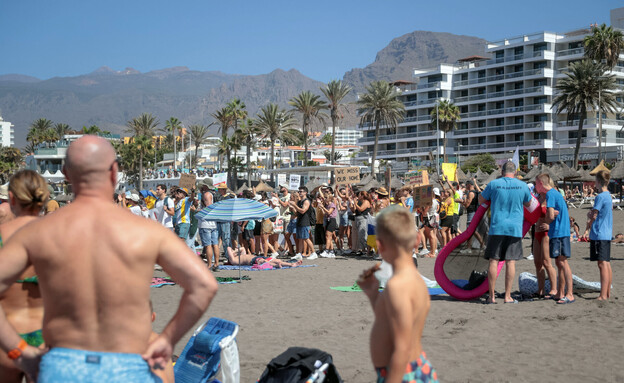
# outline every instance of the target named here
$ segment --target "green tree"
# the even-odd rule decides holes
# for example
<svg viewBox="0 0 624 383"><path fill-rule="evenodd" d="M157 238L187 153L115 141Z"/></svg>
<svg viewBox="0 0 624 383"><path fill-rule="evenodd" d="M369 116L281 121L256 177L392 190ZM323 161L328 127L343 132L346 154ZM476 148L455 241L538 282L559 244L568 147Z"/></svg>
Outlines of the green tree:
<svg viewBox="0 0 624 383"><path fill-rule="evenodd" d="M172 134L174 154L174 170L177 169L177 136L180 131L182 127L180 120L174 117L170 117L170 119L165 122L165 126L163 130L166 134L170 132Z"/></svg>
<svg viewBox="0 0 624 383"><path fill-rule="evenodd" d="M449 100L441 100L437 103L438 107L433 109L431 113L431 117L432 121L431 124L433 128L439 126L440 131L444 132L443 142L444 152L444 162L447 163L447 137L448 133L457 128L457 123L460 119L460 112L458 107Z"/></svg>
<svg viewBox="0 0 624 383"><path fill-rule="evenodd" d="M143 170L145 155L151 150L152 140L159 122L155 117L148 113L144 113L137 117L127 122L128 131L133 134L134 140L139 157L139 174L138 178L139 190L143 190Z"/></svg>
<svg viewBox="0 0 624 383"><path fill-rule="evenodd" d="M23 160L23 156L22 152L18 149L13 147L0 147L0 179L3 184L9 181L11 175L17 171L21 166Z"/></svg>
<svg viewBox="0 0 624 383"><path fill-rule="evenodd" d="M33 149L36 149L38 145L45 141L45 135L48 130L52 128L53 122L50 120L43 118L39 118L32 123L26 138L27 141L29 141Z"/></svg>
<svg viewBox="0 0 624 383"><path fill-rule="evenodd" d="M610 69L617 65L620 53L624 47L624 36L622 32L604 24L592 27L592 34L584 37L585 57L604 64Z"/></svg>
<svg viewBox="0 0 624 383"><path fill-rule="evenodd" d="M275 161L275 144L277 140L282 141L284 138L295 139L297 138L290 136L289 130L296 125L297 121L293 116L292 112L288 112L284 110L280 110L277 104L271 103L261 109L256 119L256 123L260 132L262 139L266 139L270 141L271 149L269 167L269 169L274 169ZM271 172L271 181L274 181L274 174Z"/></svg>
<svg viewBox="0 0 624 383"><path fill-rule="evenodd" d="M250 186L251 184L251 152L255 146L257 141L257 137L260 133L260 130L254 120L249 120L240 127L235 135L236 135L240 143L246 147L246 161L247 181L247 185Z"/></svg>
<svg viewBox="0 0 624 383"><path fill-rule="evenodd" d="M223 135L217 144L217 152L219 159L219 170L222 171L223 169L223 162L224 158L226 158L230 152L231 146L230 138L228 137L229 136Z"/></svg>
<svg viewBox="0 0 624 383"><path fill-rule="evenodd" d="M615 93L616 85L614 75L605 75L605 68L602 64L588 60L585 60L570 64L564 78L559 80L555 88L556 96L553 102L557 114L567 113L568 122L576 118L579 122L574 156L574 169L578 166L579 153L581 144L583 127L589 109L600 110L613 113L619 108Z"/></svg>
<svg viewBox="0 0 624 383"><path fill-rule="evenodd" d="M229 129L234 126L233 114L229 111L231 110L226 106L216 111L215 113L211 114L212 116L217 122L219 126L219 132L222 137L222 143L225 143L228 137ZM230 149L229 140L227 140L228 144L227 147L223 147L224 150L226 150L221 157L225 156L229 164L230 154ZM222 165L222 157L220 160L220 165ZM228 172L228 181L229 179L229 170Z"/></svg>
<svg viewBox="0 0 624 383"><path fill-rule="evenodd" d="M328 108L330 112L330 117L332 121L331 148L331 164L335 165L335 142L336 128L338 120L342 118L340 114L340 107L343 106L342 102L345 97L351 92L351 88L340 80L332 80L324 87L321 90L325 96L328 102ZM333 171L332 173L332 184L333 182Z"/></svg>
<svg viewBox="0 0 624 383"><path fill-rule="evenodd" d="M375 162L377 157L379 133L381 125L385 125L390 128L395 128L403 120L405 113L404 105L398 98L399 94L396 90L394 86L385 81L373 81L370 85L366 87L366 93L360 96L357 102L358 107L357 112L360 116L360 124L370 124L375 126L375 137L371 169L371 174L375 177Z"/></svg>
<svg viewBox="0 0 624 383"><path fill-rule="evenodd" d="M200 146L204 144L209 135L209 128L214 124L212 123L207 126L203 125L193 125L189 126L189 132L190 136L195 148L194 153L193 159L194 159L193 163L193 167L197 168L197 162L198 156L197 158L198 151Z"/></svg>
<svg viewBox="0 0 624 383"><path fill-rule="evenodd" d="M103 131L96 125L92 125L89 127L83 126L82 130L82 134L93 135L98 135L103 133Z"/></svg>
<svg viewBox="0 0 624 383"><path fill-rule="evenodd" d="M248 114L245 103L238 98L234 98L226 106L231 116L233 124L234 132L238 130L239 125L239 121L246 121ZM232 170L228 165L228 178L232 184L236 187L236 178L233 174ZM232 146L234 151L237 151L236 147L240 140L235 139Z"/></svg>
<svg viewBox="0 0 624 383"><path fill-rule="evenodd" d="M58 140L62 140L64 136L71 133L71 130L69 125L64 123L58 123L54 125L54 130L56 134L56 136Z"/></svg>
<svg viewBox="0 0 624 383"><path fill-rule="evenodd" d="M301 113L302 117L302 128L304 148L304 158L308 159L308 134L311 123L315 120L324 121L324 117L323 110L327 109L327 105L324 101L320 99L320 96L312 94L310 91L303 91L287 103L292 106L294 111Z"/></svg>
<svg viewBox="0 0 624 383"><path fill-rule="evenodd" d="M342 153L338 152L334 152L333 160L332 161L331 152L327 150L326 150L322 152L324 156L327 160L332 162L333 163L337 162L338 161L343 157Z"/></svg>
<svg viewBox="0 0 624 383"><path fill-rule="evenodd" d="M333 135L330 133L325 133L327 134L323 135L319 142L324 145L332 145L333 141L334 143Z"/></svg>
<svg viewBox="0 0 624 383"><path fill-rule="evenodd" d="M472 156L465 161L464 160L461 167L464 172L468 172L475 173L480 168L482 172L490 174L493 171L497 169L497 165L495 160L493 156L489 153L485 153Z"/></svg>
<svg viewBox="0 0 624 383"><path fill-rule="evenodd" d="M303 136L303 134L300 129L292 128L287 130L289 134L289 136L283 138L283 145L288 146L302 146L304 141Z"/></svg>

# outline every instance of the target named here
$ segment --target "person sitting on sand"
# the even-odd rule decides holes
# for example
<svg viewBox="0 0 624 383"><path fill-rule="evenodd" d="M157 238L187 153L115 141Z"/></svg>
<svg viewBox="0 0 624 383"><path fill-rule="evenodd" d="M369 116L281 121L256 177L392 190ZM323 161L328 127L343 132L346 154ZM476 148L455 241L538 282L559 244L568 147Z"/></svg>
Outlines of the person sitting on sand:
<svg viewBox="0 0 624 383"><path fill-rule="evenodd" d="M615 235L614 239L612 239L612 243L617 243L615 244L624 243L624 235L623 233L619 233Z"/></svg>
<svg viewBox="0 0 624 383"><path fill-rule="evenodd" d="M227 251L227 255L231 265L261 265L265 263L269 263L272 267L276 268L289 267L293 267L301 265L303 261L298 260L294 262L285 262L273 257L265 258L261 256L255 256L246 252L245 248L239 248L240 254L235 250L228 246Z"/></svg>
<svg viewBox="0 0 624 383"><path fill-rule="evenodd" d="M369 299L376 317L371 331L370 342L371 358L378 375L377 382L410 382L415 381L438 382L437 374L426 357L421 344L421 337L430 307L430 297L426 286L412 260L412 250L418 246L419 239L413 217L407 209L394 205L383 210L377 217L376 236L377 246L383 259L392 265L393 275L387 282L383 292L379 293L379 282L374 274L379 265L364 271L357 282Z"/></svg>

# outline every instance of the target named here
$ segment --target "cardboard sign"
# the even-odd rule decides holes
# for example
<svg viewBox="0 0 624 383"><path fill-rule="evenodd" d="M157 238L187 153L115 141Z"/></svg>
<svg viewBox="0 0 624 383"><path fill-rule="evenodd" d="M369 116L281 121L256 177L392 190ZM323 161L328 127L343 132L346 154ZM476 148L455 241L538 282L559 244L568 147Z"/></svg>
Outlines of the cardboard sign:
<svg viewBox="0 0 624 383"><path fill-rule="evenodd" d="M277 177L277 184L281 186L285 186L287 185L287 181L286 174L278 174Z"/></svg>
<svg viewBox="0 0 624 383"><path fill-rule="evenodd" d="M449 182L457 181L456 177L457 165L456 163L442 163L442 173L447 177Z"/></svg>
<svg viewBox="0 0 624 383"><path fill-rule="evenodd" d="M292 174L290 175L289 184L289 190L298 190L301 180L301 175L296 174Z"/></svg>
<svg viewBox="0 0 624 383"><path fill-rule="evenodd" d="M190 190L195 189L196 181L196 175L192 174L187 174L185 173L180 175L179 186L181 188L187 188L190 192Z"/></svg>
<svg viewBox="0 0 624 383"><path fill-rule="evenodd" d="M218 173L213 175L213 184L216 188L217 187L221 184L226 184L227 182L227 173Z"/></svg>
<svg viewBox="0 0 624 383"><path fill-rule="evenodd" d="M428 172L424 170L422 171L410 171L405 174L404 181L407 186L415 186L428 185L429 181Z"/></svg>
<svg viewBox="0 0 624 383"><path fill-rule="evenodd" d="M336 185L349 185L358 183L360 180L360 172L358 167L351 167L347 168L339 168L334 170L335 179Z"/></svg>
<svg viewBox="0 0 624 383"><path fill-rule="evenodd" d="M413 188L414 207L423 207L428 206L432 204L433 196L433 185L424 185L422 186L418 186Z"/></svg>

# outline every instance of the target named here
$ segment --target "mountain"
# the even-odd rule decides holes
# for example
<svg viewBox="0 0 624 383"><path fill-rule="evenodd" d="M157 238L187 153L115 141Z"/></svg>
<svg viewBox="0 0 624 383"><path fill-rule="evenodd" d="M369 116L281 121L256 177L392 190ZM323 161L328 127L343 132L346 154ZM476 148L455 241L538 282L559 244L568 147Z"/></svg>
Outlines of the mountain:
<svg viewBox="0 0 624 383"><path fill-rule="evenodd" d="M95 125L115 133L124 133L127 121L145 112L150 113L159 118L161 128L167 119L173 116L179 118L186 126L197 123L206 124L212 121L211 114L234 98L240 98L246 105L250 117L254 116L260 108L271 101L287 109L287 101L306 89L320 95L319 88L325 84L302 75L295 68L287 71L279 69L267 74L250 76L224 73L217 71L196 71L182 66L142 73L132 68L116 70L103 66L88 74L71 77L57 77L45 80L18 74L0 75L0 115L15 125L15 141L18 146L23 146L30 124L39 117L69 124L71 128L78 130L85 126ZM353 87L356 92L363 92L367 84L374 80L411 80L413 69L437 65L442 62L452 63L461 58L483 53L485 41L475 37L453 35L448 33L418 31L393 39L385 48L378 52L375 61L364 68L352 69L344 75L344 81ZM340 126L354 126L357 121L355 107L352 103L347 109L344 120L340 122ZM353 102L356 95L354 91L347 102Z"/></svg>
<svg viewBox="0 0 624 383"><path fill-rule="evenodd" d="M404 80L411 81L413 70L417 68L425 68L434 66L440 63L454 63L459 59L473 55L483 55L486 41L476 37L456 35L448 33L443 33L423 31L415 31L394 39L384 48L378 52L374 62L364 68L355 68L345 73L343 80L359 92L364 91L366 85L375 80L382 80L391 81Z"/></svg>

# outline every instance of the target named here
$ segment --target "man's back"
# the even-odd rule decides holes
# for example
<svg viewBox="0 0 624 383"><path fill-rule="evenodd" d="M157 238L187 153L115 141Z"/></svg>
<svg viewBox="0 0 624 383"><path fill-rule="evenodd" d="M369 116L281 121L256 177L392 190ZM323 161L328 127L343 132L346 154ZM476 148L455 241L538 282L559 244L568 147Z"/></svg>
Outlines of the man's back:
<svg viewBox="0 0 624 383"><path fill-rule="evenodd" d="M151 331L149 301L149 286L162 240L178 241L169 232L154 222L135 216L111 203L77 199L74 203L61 210L34 223L26 234L38 238L21 238L38 275L45 305L44 337L48 346L116 352L141 353L145 351Z"/></svg>
<svg viewBox="0 0 624 383"><path fill-rule="evenodd" d="M523 207L523 203L530 201L531 197L528 187L525 183L514 178L508 177L502 177L490 182L482 193L483 198L492 202L490 206L492 213L490 231L490 235L505 235L519 238L522 237Z"/></svg>
<svg viewBox="0 0 624 383"><path fill-rule="evenodd" d="M547 208L552 208L558 213L550 224L549 229L549 238L558 238L569 237L570 233L570 225L567 205L564 199L556 189L552 188L546 193L547 203Z"/></svg>

